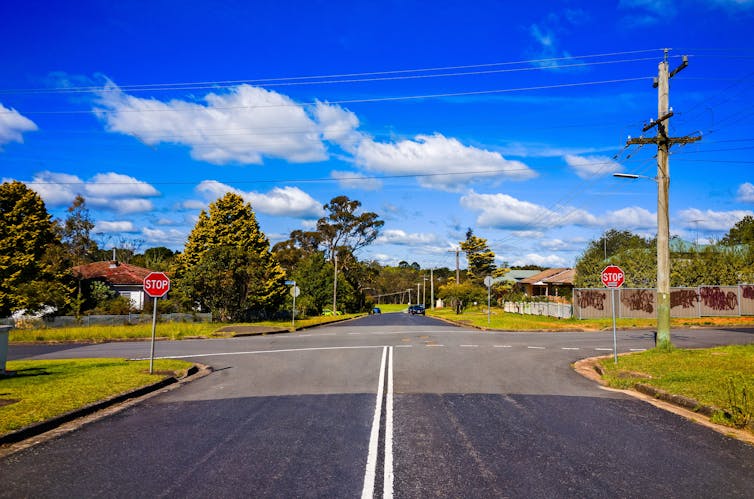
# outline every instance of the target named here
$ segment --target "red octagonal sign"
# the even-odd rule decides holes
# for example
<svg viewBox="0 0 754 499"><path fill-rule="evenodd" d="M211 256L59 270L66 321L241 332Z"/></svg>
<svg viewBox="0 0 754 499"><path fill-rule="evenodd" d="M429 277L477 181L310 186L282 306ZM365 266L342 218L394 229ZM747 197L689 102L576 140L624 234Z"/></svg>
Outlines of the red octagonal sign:
<svg viewBox="0 0 754 499"><path fill-rule="evenodd" d="M606 287L612 288L616 288L622 286L624 282L624 273L621 268L615 265L608 265L601 273L601 279L603 283Z"/></svg>
<svg viewBox="0 0 754 499"><path fill-rule="evenodd" d="M150 272L144 279L143 284L144 292L149 296L155 298L163 297L170 289L170 281L166 274L162 272Z"/></svg>

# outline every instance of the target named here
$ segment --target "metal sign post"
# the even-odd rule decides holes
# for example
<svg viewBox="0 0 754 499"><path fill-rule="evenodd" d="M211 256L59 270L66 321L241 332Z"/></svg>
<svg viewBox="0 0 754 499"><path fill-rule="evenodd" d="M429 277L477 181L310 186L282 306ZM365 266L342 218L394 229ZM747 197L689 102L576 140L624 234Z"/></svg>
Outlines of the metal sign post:
<svg viewBox="0 0 754 499"><path fill-rule="evenodd" d="M144 292L149 296L153 298L154 307L153 312L152 330L150 352L149 374L153 374L153 366L156 331L157 304L157 300L167 294L170 288L170 281L166 274L162 272L152 272L144 278L143 285Z"/></svg>
<svg viewBox="0 0 754 499"><path fill-rule="evenodd" d="M625 275L620 267L613 265L609 265L601 272L601 280L605 286L611 289L612 315L613 331L614 349L613 347L614 357L614 363L618 363L617 348L616 316L615 289L620 287L624 283Z"/></svg>
<svg viewBox="0 0 754 499"><path fill-rule="evenodd" d="M290 293L292 297L292 326L295 331L295 325L296 303L296 298L300 293L300 288L296 285L294 280L291 288Z"/></svg>
<svg viewBox="0 0 754 499"><path fill-rule="evenodd" d="M488 306L487 310L488 320L488 326L490 325L491 303L491 286L493 282L493 280L491 276L486 276L484 280L484 284L487 286L488 290Z"/></svg>

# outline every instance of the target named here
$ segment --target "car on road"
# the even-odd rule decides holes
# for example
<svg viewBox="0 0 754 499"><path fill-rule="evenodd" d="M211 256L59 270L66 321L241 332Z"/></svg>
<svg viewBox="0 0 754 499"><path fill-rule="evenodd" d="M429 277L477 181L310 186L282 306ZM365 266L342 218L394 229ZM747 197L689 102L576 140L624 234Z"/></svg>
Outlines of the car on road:
<svg viewBox="0 0 754 499"><path fill-rule="evenodd" d="M371 310L371 314L379 314L381 313L381 309L379 307L375 307Z"/></svg>
<svg viewBox="0 0 754 499"><path fill-rule="evenodd" d="M425 315L425 309L424 305L418 304L410 306L408 310L409 314L413 315L418 314Z"/></svg>

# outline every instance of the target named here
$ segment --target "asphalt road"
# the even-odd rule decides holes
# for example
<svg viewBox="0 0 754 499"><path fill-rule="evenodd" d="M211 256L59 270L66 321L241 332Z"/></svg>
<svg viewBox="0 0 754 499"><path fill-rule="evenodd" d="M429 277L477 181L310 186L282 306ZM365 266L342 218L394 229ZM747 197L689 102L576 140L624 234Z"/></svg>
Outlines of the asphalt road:
<svg viewBox="0 0 754 499"><path fill-rule="evenodd" d="M568 364L581 358L610 353L613 333L494 333L460 329L426 317L386 313L302 333L230 339L157 342L156 355L180 357L212 365L215 373L58 438L0 459L0 497L371 497L608 497L754 497L754 448L622 394L606 391L572 371ZM148 356L149 343L137 342L67 347L11 347L10 358L55 358L113 356L133 358ZM754 342L749 331L675 330L673 340L679 347ZM650 349L653 336L648 332L619 332L619 351Z"/></svg>

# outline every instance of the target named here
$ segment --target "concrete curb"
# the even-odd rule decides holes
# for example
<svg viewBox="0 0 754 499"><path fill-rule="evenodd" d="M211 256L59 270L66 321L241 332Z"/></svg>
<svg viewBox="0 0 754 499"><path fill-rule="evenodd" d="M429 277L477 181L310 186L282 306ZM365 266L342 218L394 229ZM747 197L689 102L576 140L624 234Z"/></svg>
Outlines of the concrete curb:
<svg viewBox="0 0 754 499"><path fill-rule="evenodd" d="M170 377L140 388L134 389L82 407L41 422L30 425L10 433L0 436L0 445L14 444L42 434L60 427L65 424L121 403L147 395L172 385L181 385L207 375L211 372L211 368L201 364L195 364L187 370L186 375L180 378Z"/></svg>
<svg viewBox="0 0 754 499"><path fill-rule="evenodd" d="M353 317L348 317L317 324L313 324L308 326L299 326L294 330L292 331L288 329L272 329L258 332L240 333L233 333L232 338L240 337L257 336L262 336L278 334L290 333L292 334L301 331L338 323L357 319L366 316L366 314Z"/></svg>

